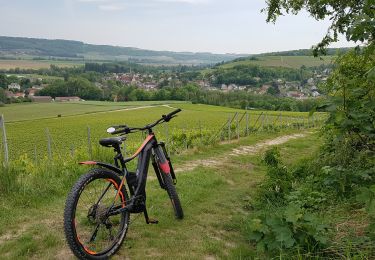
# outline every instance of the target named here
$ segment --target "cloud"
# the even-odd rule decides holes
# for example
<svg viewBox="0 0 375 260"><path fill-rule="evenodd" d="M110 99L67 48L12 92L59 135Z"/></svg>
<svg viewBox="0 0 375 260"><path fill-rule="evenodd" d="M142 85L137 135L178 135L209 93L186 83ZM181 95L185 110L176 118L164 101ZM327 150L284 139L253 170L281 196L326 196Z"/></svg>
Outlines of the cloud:
<svg viewBox="0 0 375 260"><path fill-rule="evenodd" d="M160 2L177 3L194 4L206 4L212 2L212 0L155 0L153 1Z"/></svg>
<svg viewBox="0 0 375 260"><path fill-rule="evenodd" d="M118 3L110 3L112 4L99 5L98 7L100 10L107 11L120 11L125 9L125 5Z"/></svg>
<svg viewBox="0 0 375 260"><path fill-rule="evenodd" d="M90 4L95 4L99 10L106 11L120 11L124 9L125 9L125 4L122 2L121 2L114 0L77 0L78 2Z"/></svg>
<svg viewBox="0 0 375 260"><path fill-rule="evenodd" d="M102 11L120 11L126 9L126 1L116 0L75 0L81 3L90 4L96 5L98 9ZM152 6L157 5L158 2L161 6L163 3L188 4L193 5L206 4L210 3L214 0L139 0L135 2L127 2L128 5L138 5L151 4Z"/></svg>
<svg viewBox="0 0 375 260"><path fill-rule="evenodd" d="M111 2L111 0L78 0L78 2L91 3L100 3Z"/></svg>

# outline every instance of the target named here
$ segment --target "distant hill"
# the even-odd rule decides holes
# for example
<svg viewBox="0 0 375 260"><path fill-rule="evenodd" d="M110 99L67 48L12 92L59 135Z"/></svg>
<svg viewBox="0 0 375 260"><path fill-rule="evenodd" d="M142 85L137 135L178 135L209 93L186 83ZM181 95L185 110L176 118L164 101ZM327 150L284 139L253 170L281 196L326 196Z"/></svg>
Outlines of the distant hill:
<svg viewBox="0 0 375 260"><path fill-rule="evenodd" d="M331 64L335 56L325 56L321 58L317 58L312 56L279 56L273 55L267 56L254 56L250 58L243 58L221 64L217 64L216 67L224 68L232 68L241 65L246 66L257 65L263 67L281 67L298 69L302 66L309 67L314 67L319 66L323 64L327 65Z"/></svg>
<svg viewBox="0 0 375 260"><path fill-rule="evenodd" d="M223 62L217 65L217 67L226 68L231 68L238 65L258 65L264 67L276 67L299 68L302 66L310 67L314 67L319 66L323 64L327 65L332 63L332 61L338 53L345 53L352 48L327 48L327 56L318 57L314 57L313 54L312 49L305 49L295 50L276 52L265 53L247 56L248 57L241 57L227 62Z"/></svg>
<svg viewBox="0 0 375 260"><path fill-rule="evenodd" d="M256 56L313 56L313 52L312 49L301 49L297 50L283 51L278 52L274 52L266 53L255 55ZM332 56L337 55L338 52L344 53L351 49L352 48L329 48L325 51L327 51L327 56Z"/></svg>
<svg viewBox="0 0 375 260"><path fill-rule="evenodd" d="M121 47L105 45L99 45L87 44L79 41L61 40L53 40L29 38L0 36L0 58L4 59L9 58L18 58L45 59L53 57L63 59L72 59L104 61L123 61L127 60L139 63L158 64L212 64L229 61L238 58L246 55L228 54L196 53L188 52L154 51L128 47Z"/></svg>

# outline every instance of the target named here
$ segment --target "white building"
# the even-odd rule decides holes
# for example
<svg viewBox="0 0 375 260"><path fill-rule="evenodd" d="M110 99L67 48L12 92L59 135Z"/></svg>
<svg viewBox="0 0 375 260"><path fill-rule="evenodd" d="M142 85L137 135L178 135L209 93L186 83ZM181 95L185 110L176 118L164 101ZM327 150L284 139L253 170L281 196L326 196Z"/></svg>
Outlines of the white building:
<svg viewBox="0 0 375 260"><path fill-rule="evenodd" d="M8 89L11 90L12 89L20 91L21 90L21 86L19 84L15 83L10 83L12 84L8 85Z"/></svg>
<svg viewBox="0 0 375 260"><path fill-rule="evenodd" d="M313 97L317 97L321 95L320 94L318 91L312 91L312 95Z"/></svg>

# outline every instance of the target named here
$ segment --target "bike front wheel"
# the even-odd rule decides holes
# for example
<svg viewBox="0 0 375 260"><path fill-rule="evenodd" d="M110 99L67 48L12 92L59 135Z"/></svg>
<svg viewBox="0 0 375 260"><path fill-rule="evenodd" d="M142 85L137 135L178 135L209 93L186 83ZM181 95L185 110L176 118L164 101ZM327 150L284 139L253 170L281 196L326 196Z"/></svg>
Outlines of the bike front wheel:
<svg viewBox="0 0 375 260"><path fill-rule="evenodd" d="M184 215L182 208L181 203L171 176L170 174L164 174L163 172L163 176L164 184L173 207L175 216L178 219L183 219Z"/></svg>
<svg viewBox="0 0 375 260"><path fill-rule="evenodd" d="M126 211L117 215L109 216L108 211L114 207L120 208L125 207L128 200L128 196L125 187L118 191L121 181L120 177L111 171L103 169L94 169L81 177L74 186L68 196L65 207L64 216L64 228L67 241L71 249L76 256L81 259L106 259L117 252L121 246L125 238L128 229L129 221L129 212Z"/></svg>

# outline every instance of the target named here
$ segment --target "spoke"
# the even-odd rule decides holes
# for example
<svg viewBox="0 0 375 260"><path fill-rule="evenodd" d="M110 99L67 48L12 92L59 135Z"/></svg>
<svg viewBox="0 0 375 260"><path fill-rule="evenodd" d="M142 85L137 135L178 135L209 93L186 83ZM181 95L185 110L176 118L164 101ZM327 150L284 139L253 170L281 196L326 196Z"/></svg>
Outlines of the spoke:
<svg viewBox="0 0 375 260"><path fill-rule="evenodd" d="M81 194L77 204L76 217L76 227L77 235L79 234L82 240L87 242L85 244L97 252L101 252L108 249L112 244L122 233L125 224L121 214L110 216L104 214L113 211L114 207L119 208L123 207L122 201L122 197L118 196L118 192L113 183L103 178L92 181L86 186ZM88 218L89 209L95 205L98 207L96 213L93 217ZM119 199L113 200L117 195Z"/></svg>
<svg viewBox="0 0 375 260"><path fill-rule="evenodd" d="M100 224L97 224L97 225L93 233L92 234L90 239L89 242L90 243L94 241L97 235L98 229L99 231Z"/></svg>
<svg viewBox="0 0 375 260"><path fill-rule="evenodd" d="M102 199L108 190L112 185L112 183L109 183L108 185L102 193L102 194L98 200L96 204L99 204Z"/></svg>

